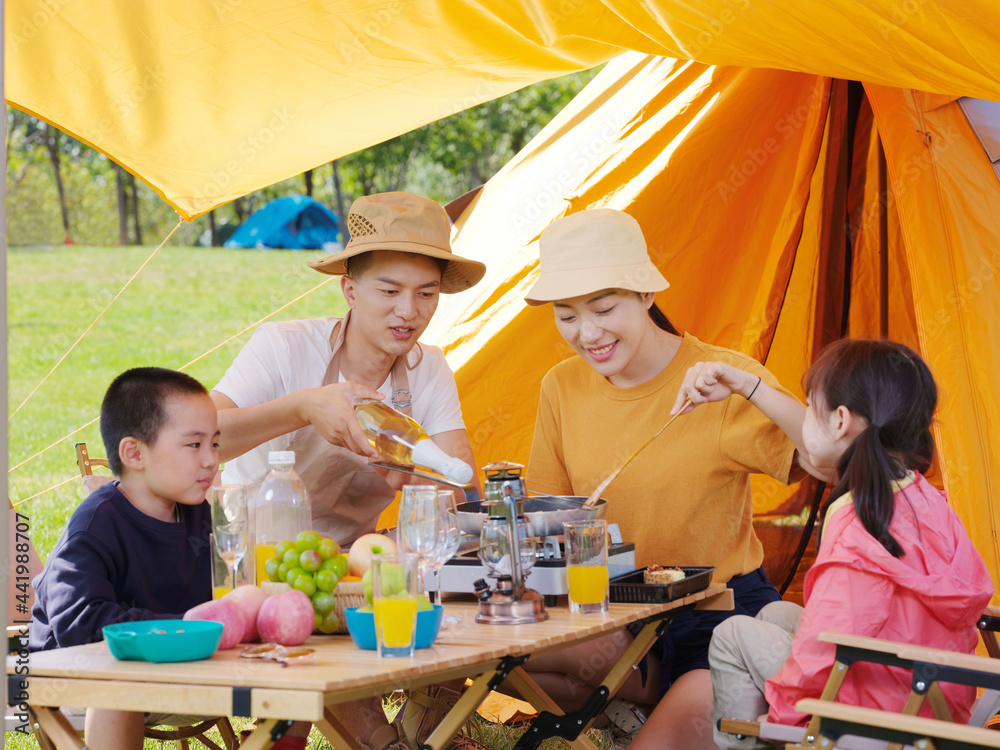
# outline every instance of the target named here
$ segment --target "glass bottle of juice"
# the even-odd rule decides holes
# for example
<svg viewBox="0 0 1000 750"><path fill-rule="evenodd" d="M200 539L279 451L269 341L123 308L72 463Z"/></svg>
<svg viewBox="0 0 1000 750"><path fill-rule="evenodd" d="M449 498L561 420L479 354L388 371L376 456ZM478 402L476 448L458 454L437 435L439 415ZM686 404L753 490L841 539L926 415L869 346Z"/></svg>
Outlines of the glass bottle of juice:
<svg viewBox="0 0 1000 750"><path fill-rule="evenodd" d="M426 467L454 482L465 484L472 480L473 468L459 459L445 454L433 441L416 421L376 399L358 399L354 406L356 416L371 445L385 458L393 463Z"/></svg>
<svg viewBox="0 0 1000 750"><path fill-rule="evenodd" d="M269 471L265 477L255 500L251 516L252 520L255 555L255 581L258 586L264 581L269 580L264 569L265 562L275 554L275 545L282 540L295 540L298 533L311 528L311 508L304 483L294 470L295 460L295 451L270 451L268 455Z"/></svg>

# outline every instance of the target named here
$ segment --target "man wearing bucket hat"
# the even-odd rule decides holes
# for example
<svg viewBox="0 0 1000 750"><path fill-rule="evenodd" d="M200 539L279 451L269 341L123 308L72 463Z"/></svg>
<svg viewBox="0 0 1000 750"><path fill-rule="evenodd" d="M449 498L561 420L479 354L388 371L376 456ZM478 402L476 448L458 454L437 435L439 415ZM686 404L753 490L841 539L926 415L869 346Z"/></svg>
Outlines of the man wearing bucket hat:
<svg viewBox="0 0 1000 750"><path fill-rule="evenodd" d="M343 251L308 264L321 273L341 276L341 288L350 309L343 319L326 318L262 324L211 393L218 409L225 483L258 483L267 469L267 453L272 450L293 450L296 456L296 470L306 484L313 511L313 528L345 545L375 528L380 513L390 504L407 475L371 468L367 461L380 458L368 443L353 413L354 398L384 396L387 403L415 418L444 452L474 466L473 453L465 428L454 377L439 348L418 343L436 308L440 293L455 293L473 287L486 273L483 263L453 255L450 243L451 222L443 208L433 201L400 191L357 198L346 220L351 237ZM371 750L405 750L408 746L397 726L387 724L378 698L337 706L338 717ZM442 686L429 686L418 702L443 714L460 694ZM304 739L309 726L298 724L289 732ZM411 723L423 719L420 708L409 710Z"/></svg>
<svg viewBox="0 0 1000 750"><path fill-rule="evenodd" d="M390 404L414 417L445 452L473 465L472 449L464 426L455 380L439 348L417 343L436 309L440 293L455 293L474 286L486 272L484 264L453 255L450 244L450 222L443 208L432 200L395 191L356 199L346 220L351 237L343 251L308 264L319 272L341 276L341 287L350 309L345 317L269 323L260 326L211 394L219 409L225 482L250 483L266 474L268 450L294 450L297 470L310 494L314 528L346 546L359 536L374 530L379 515L390 503L406 475L396 472L379 474L367 462L378 457L365 438L352 410L354 398L384 395Z"/></svg>
<svg viewBox="0 0 1000 750"><path fill-rule="evenodd" d="M698 361L723 361L750 372L780 390L777 380L755 360L740 353L710 345L678 331L655 303L655 295L670 285L649 259L645 238L637 222L627 214L613 209L590 209L554 221L540 236L540 274L525 299L530 306L552 303L558 330L577 355L553 367L543 378L536 424L526 478L533 490L558 495L588 496L639 445L666 423L688 368ZM660 684L636 672L618 696L658 706L632 742L631 748L712 748L712 689L707 654L712 628L729 614L752 613L780 597L762 570L763 550L752 529L751 473L764 473L787 483L801 478L794 444L747 401L733 401L695 420L702 408L679 420L638 455L604 492L608 520L619 524L624 538L635 543L637 566L715 567L714 582L726 582L735 592L734 612L686 612L674 619L662 638L662 659L649 658L659 664ZM570 709L605 676L592 668L594 652L600 652L611 665L631 641L622 633L608 636L599 645L533 658L527 665L554 696L560 693ZM607 437L617 449L608 451Z"/></svg>

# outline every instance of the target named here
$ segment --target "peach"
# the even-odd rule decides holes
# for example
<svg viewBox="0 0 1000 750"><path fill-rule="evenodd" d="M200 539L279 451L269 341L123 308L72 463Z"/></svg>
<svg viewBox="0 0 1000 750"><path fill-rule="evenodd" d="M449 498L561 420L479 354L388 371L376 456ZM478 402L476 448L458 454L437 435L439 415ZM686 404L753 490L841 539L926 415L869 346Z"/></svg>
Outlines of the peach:
<svg viewBox="0 0 1000 750"><path fill-rule="evenodd" d="M315 615L313 606L308 596L299 590L292 590L285 593L268 596L261 605L257 617L257 628L261 639L266 642L272 642L287 646L298 645L305 641L313 631L315 624Z"/></svg>
<svg viewBox="0 0 1000 750"><path fill-rule="evenodd" d="M206 602L189 609L183 616L183 620L204 620L220 622L223 626L223 634L218 649L223 650L232 648L244 641L249 625L246 615L240 605L224 597L219 599Z"/></svg>
<svg viewBox="0 0 1000 750"><path fill-rule="evenodd" d="M393 554L398 552L396 543L392 538L382 534L370 533L361 536L352 543L348 553L348 570L351 575L361 578L370 568L373 549L378 548L382 553Z"/></svg>
<svg viewBox="0 0 1000 750"><path fill-rule="evenodd" d="M227 593L221 598L230 600L237 604L247 617L247 631L244 636L243 642L255 642L260 639L256 623L259 609L267 595L261 588L252 584L245 584Z"/></svg>

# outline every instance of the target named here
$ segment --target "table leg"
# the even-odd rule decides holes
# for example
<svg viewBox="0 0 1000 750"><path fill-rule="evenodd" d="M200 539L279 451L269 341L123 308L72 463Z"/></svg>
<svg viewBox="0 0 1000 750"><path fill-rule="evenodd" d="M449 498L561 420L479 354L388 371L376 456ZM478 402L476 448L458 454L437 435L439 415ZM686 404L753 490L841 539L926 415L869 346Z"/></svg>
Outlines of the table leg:
<svg viewBox="0 0 1000 750"><path fill-rule="evenodd" d="M330 741L331 745L338 750L364 750L360 744L353 735L337 718L327 706L324 710L324 718L315 724L326 739Z"/></svg>
<svg viewBox="0 0 1000 750"><path fill-rule="evenodd" d="M240 746L240 750L264 750L271 748L275 741L271 733L279 725L288 724L287 720L269 719L264 720L259 720L257 726L247 739Z"/></svg>
<svg viewBox="0 0 1000 750"><path fill-rule="evenodd" d="M453 707L430 734L420 750L443 750L476 710L490 692L507 677L512 669L516 671L520 668L513 665L522 663L523 659L508 660L504 659L493 671L484 673L478 676L471 686L467 687Z"/></svg>
<svg viewBox="0 0 1000 750"><path fill-rule="evenodd" d="M642 628L622 655L587 700L582 708L568 715L563 712L523 670L516 670L508 680L521 696L541 712L514 746L516 750L533 750L541 741L557 735L579 750L591 750L596 747L584 734L597 716L626 681L674 616L679 612L691 608L690 605L669 612L662 616L645 621Z"/></svg>
<svg viewBox="0 0 1000 750"><path fill-rule="evenodd" d="M57 747L68 748L74 748L81 750L85 747L78 733L73 728L66 717L58 708L36 707L29 706L28 711L30 720L36 725L35 734L41 750L53 750Z"/></svg>

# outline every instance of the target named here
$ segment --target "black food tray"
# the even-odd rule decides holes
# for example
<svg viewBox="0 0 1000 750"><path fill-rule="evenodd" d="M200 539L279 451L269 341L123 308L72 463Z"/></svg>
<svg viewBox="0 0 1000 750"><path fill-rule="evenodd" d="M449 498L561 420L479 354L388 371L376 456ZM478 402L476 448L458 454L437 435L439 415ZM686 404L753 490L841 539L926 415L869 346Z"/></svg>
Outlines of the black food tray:
<svg viewBox="0 0 1000 750"><path fill-rule="evenodd" d="M659 603L672 601L703 590L709 586L715 567L691 567L677 566L685 573L685 578L668 584L658 585L644 583L644 568L614 577L609 581L609 597L611 602L626 603Z"/></svg>

